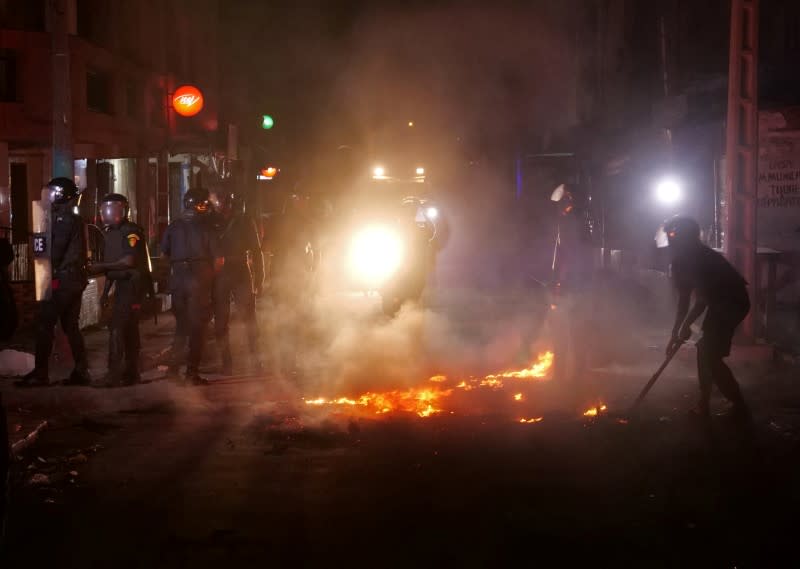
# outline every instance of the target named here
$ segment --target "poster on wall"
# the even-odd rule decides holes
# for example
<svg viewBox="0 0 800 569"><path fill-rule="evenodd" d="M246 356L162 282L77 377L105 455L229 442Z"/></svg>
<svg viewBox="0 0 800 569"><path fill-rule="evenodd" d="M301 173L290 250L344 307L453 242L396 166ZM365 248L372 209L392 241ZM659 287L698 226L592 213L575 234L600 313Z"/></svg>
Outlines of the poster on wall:
<svg viewBox="0 0 800 569"><path fill-rule="evenodd" d="M760 117L759 162L758 181L758 245L782 251L800 251L800 129L795 130L788 127L781 113L761 112Z"/></svg>

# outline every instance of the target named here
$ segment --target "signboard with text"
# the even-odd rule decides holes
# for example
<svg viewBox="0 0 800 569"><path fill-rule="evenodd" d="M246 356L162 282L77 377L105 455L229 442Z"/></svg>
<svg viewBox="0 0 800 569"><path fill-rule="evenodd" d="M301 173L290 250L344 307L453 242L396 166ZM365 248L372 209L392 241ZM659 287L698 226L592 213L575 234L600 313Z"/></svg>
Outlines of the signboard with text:
<svg viewBox="0 0 800 569"><path fill-rule="evenodd" d="M758 245L783 251L800 250L800 130L789 129L779 113L761 111L760 116L760 130L758 176Z"/></svg>

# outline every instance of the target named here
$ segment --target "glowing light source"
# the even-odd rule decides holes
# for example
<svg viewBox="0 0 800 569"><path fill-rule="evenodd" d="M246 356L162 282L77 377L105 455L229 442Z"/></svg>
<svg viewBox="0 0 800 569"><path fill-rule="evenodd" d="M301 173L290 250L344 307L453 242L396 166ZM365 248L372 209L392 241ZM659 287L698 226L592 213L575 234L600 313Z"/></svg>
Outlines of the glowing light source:
<svg viewBox="0 0 800 569"><path fill-rule="evenodd" d="M414 122L413 121L409 121L408 124L409 127L413 127L414 126Z"/></svg>
<svg viewBox="0 0 800 569"><path fill-rule="evenodd" d="M601 404L601 405L590 408L582 414L587 417L595 417L607 410L607 406L605 404Z"/></svg>
<svg viewBox="0 0 800 569"><path fill-rule="evenodd" d="M425 212L426 217L430 220L434 220L438 218L439 213L437 208L431 206L426 209Z"/></svg>
<svg viewBox="0 0 800 569"><path fill-rule="evenodd" d="M389 228L378 226L373 226L365 229L356 234L352 241L350 251L350 264L353 275L370 286L378 286L395 273L402 263L404 252L402 239L397 233Z"/></svg>
<svg viewBox="0 0 800 569"><path fill-rule="evenodd" d="M270 165L269 167L261 169L259 173L258 180L272 180L278 174L280 170L276 167Z"/></svg>
<svg viewBox="0 0 800 569"><path fill-rule="evenodd" d="M196 87L192 85L185 85L178 88L173 95L172 104L175 111L181 116L190 117L199 113L202 109L204 105L204 100L202 92Z"/></svg>
<svg viewBox="0 0 800 569"><path fill-rule="evenodd" d="M421 176L425 174L425 170L423 167L419 167L417 168L416 169L416 175Z"/></svg>
<svg viewBox="0 0 800 569"><path fill-rule="evenodd" d="M373 178L378 179L386 178L385 177L385 169L381 166L376 166L373 170Z"/></svg>
<svg viewBox="0 0 800 569"><path fill-rule="evenodd" d="M672 178L666 178L659 181L656 185L656 198L661 202L665 204L674 204L681 200L683 193L681 186L678 181Z"/></svg>
<svg viewBox="0 0 800 569"><path fill-rule="evenodd" d="M274 127L274 120L272 116L266 114L262 116L262 121L261 125L262 129L268 130Z"/></svg>

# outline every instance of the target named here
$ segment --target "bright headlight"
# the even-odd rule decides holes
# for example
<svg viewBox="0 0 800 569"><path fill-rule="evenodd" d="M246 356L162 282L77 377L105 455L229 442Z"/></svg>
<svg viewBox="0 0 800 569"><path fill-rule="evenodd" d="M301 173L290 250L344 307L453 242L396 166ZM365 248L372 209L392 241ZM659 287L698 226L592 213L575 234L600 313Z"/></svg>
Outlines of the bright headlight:
<svg viewBox="0 0 800 569"><path fill-rule="evenodd" d="M429 207L425 210L425 214L428 219L432 221L438 218L439 213L437 208L433 206Z"/></svg>
<svg viewBox="0 0 800 569"><path fill-rule="evenodd" d="M379 226L372 226L362 230L355 235L350 245L350 268L355 276L369 285L380 285L397 271L403 259L404 249L402 240L398 234L390 228Z"/></svg>

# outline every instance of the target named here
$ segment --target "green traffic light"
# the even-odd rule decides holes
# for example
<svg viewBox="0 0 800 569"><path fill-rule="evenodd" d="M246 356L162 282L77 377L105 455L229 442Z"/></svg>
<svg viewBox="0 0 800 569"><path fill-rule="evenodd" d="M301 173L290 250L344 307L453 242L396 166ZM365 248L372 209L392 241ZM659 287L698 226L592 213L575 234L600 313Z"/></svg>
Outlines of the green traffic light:
<svg viewBox="0 0 800 569"><path fill-rule="evenodd" d="M269 115L263 115L262 120L262 128L266 130L273 128L274 124L274 119Z"/></svg>

